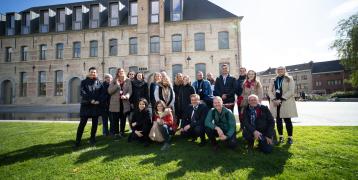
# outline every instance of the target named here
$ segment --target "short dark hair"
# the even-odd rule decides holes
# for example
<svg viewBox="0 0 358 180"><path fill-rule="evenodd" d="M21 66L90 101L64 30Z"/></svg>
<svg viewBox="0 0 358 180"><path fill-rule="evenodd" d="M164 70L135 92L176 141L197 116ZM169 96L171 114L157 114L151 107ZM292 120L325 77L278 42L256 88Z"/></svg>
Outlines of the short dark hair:
<svg viewBox="0 0 358 180"><path fill-rule="evenodd" d="M90 67L88 71L90 72L92 70L96 70L96 67Z"/></svg>

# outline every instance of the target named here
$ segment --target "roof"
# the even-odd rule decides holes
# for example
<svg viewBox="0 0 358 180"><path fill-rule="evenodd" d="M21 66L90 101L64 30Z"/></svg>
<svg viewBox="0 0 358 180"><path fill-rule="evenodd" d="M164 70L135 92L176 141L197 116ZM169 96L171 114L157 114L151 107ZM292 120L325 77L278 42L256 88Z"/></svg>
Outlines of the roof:
<svg viewBox="0 0 358 180"><path fill-rule="evenodd" d="M226 10L207 0L183 0L184 5L183 8L183 20L194 20L207 19L230 18L243 18L238 16ZM99 3L106 5L110 2L114 2L111 0L95 0L93 1L87 1L70 3L64 4L60 4L44 6L32 7L22 11L23 12L35 11L35 12L46 9L52 9L54 10L60 8L68 7L79 6L83 5L88 6L92 4ZM170 21L170 0L165 0L165 21ZM121 3L126 6L129 3L125 0L120 0ZM128 16L128 10L127 13L123 16Z"/></svg>
<svg viewBox="0 0 358 180"><path fill-rule="evenodd" d="M334 61L317 62L313 64L312 73L321 73L330 72L339 71L343 71L344 69L343 65L340 62L340 60L332 60Z"/></svg>
<svg viewBox="0 0 358 180"><path fill-rule="evenodd" d="M289 72L300 71L307 70L311 70L314 63L313 62L312 60L311 62L307 63L300 64L294 65L286 66L286 69L289 74ZM258 74L263 75L277 74L276 73L276 68L271 68L271 67L266 70L258 73Z"/></svg>

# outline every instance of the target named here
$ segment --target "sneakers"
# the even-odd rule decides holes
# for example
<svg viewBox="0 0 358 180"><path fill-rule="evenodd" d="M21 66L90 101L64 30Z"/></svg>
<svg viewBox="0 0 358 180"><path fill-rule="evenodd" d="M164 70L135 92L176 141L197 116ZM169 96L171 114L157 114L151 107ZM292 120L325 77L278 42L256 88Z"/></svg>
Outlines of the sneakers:
<svg viewBox="0 0 358 180"><path fill-rule="evenodd" d="M287 144L291 144L289 145L293 144L293 139L292 138L288 138L287 140Z"/></svg>
<svg viewBox="0 0 358 180"><path fill-rule="evenodd" d="M284 137L279 137L279 139L278 143L284 143Z"/></svg>
<svg viewBox="0 0 358 180"><path fill-rule="evenodd" d="M165 151L165 150L169 149L170 145L169 143L164 143L164 144L161 149L161 151Z"/></svg>

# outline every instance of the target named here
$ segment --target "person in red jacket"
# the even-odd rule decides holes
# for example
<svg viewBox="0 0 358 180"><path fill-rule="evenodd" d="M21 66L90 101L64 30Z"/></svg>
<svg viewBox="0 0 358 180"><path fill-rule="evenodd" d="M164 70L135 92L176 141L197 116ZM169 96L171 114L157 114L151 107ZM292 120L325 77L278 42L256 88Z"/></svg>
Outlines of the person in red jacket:
<svg viewBox="0 0 358 180"><path fill-rule="evenodd" d="M165 102L160 100L156 102L153 114L153 122L155 121L160 125L160 129L163 137L164 137L164 144L162 148L160 149L163 150L163 151L169 148L170 144L171 135L174 135L177 128L177 126L173 119L172 111L170 108L166 108Z"/></svg>

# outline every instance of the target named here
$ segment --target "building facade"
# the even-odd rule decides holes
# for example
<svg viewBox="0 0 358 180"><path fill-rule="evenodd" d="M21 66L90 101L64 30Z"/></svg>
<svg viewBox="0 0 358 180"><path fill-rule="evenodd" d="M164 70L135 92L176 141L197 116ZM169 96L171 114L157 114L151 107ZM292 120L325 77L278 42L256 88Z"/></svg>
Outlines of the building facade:
<svg viewBox="0 0 358 180"><path fill-rule="evenodd" d="M152 73L164 70L171 76L180 72L190 75L193 80L197 71L212 72L215 76L219 76L219 66L225 63L230 65L231 74L238 75L238 69L241 65L241 52L240 23L242 18L227 11L206 0L122 0L118 1L106 0L101 0L30 8L19 13L7 13L0 18L0 78L1 104L57 104L76 103L80 102L79 89L80 81L85 78L88 68L92 66L97 67L101 79L106 72L114 75L117 68L121 67L128 71L141 71L150 79Z"/></svg>
<svg viewBox="0 0 358 180"><path fill-rule="evenodd" d="M324 95L333 93L339 91L349 91L354 89L349 84L345 83L344 79L348 79L349 74L340 63L340 60L332 60L334 61L316 62L312 61L308 63L300 64L296 65L286 66L287 71L290 76L292 76L296 83L295 88L295 96L298 97L302 96L302 93L306 94L317 94ZM276 75L276 68L270 68L265 71L259 72L258 77L260 78L260 82L263 84L264 94L267 94L269 86L271 81L273 81Z"/></svg>

